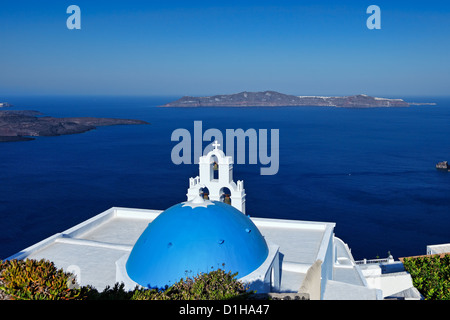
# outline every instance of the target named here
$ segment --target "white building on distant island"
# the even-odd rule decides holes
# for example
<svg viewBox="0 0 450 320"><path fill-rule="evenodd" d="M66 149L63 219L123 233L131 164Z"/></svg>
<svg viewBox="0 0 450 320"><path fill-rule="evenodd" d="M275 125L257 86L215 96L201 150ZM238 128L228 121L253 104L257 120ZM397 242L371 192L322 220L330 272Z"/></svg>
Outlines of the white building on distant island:
<svg viewBox="0 0 450 320"><path fill-rule="evenodd" d="M199 176L190 179L186 202L176 204L164 211L148 209L118 208L114 207L65 231L56 234L8 258L13 259L46 259L54 262L57 267L76 273L79 284L93 286L100 290L122 281L129 290L137 286L160 287L171 284L187 276L220 268L238 273L238 278L260 293L290 295L308 299L337 300L373 300L398 296L408 290L408 298L420 298L414 289L409 275L400 269L400 265L392 260L374 264L356 264L348 245L334 235L335 223L250 217L245 214L246 197L242 181L233 182L233 160L222 152L216 142L212 151L199 159ZM392 270L395 274L387 279Z"/></svg>

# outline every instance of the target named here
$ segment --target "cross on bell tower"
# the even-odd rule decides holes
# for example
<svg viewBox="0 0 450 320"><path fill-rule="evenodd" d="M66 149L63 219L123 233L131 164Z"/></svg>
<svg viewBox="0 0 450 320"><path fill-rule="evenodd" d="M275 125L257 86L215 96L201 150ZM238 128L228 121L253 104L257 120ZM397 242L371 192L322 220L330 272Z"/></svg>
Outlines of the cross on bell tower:
<svg viewBox="0 0 450 320"><path fill-rule="evenodd" d="M217 140L214 142L215 143L211 145L214 147L214 149L218 149L218 148L220 145Z"/></svg>
<svg viewBox="0 0 450 320"><path fill-rule="evenodd" d="M204 197L212 201L219 201L227 203L231 202L231 205L245 214L245 192L242 180L238 180L236 184L233 180L233 162L232 157L225 155L223 151L219 149L220 145L216 140L212 145L214 149L207 154L199 158L199 176L190 179L190 183L187 195L187 200L189 201L194 199L200 194L207 194ZM217 165L218 175L216 179L214 176L214 166L215 162Z"/></svg>

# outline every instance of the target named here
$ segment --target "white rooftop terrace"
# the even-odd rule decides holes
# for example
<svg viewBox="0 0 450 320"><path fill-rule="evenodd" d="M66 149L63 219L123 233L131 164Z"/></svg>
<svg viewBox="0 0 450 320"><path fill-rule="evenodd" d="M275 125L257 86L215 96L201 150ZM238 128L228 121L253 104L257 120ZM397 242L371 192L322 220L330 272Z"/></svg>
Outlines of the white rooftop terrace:
<svg viewBox="0 0 450 320"><path fill-rule="evenodd" d="M118 280L116 263L130 253L134 244L145 229L162 211L158 210L123 208L113 207L69 229L54 235L13 255L6 259L45 259L54 262L57 267L75 273L80 285L90 285L102 291L107 286L113 286ZM279 288L276 292L298 292L309 268L318 260L322 261L321 285L322 299L369 300L382 298L380 290L369 288L364 276L354 260L347 245L334 235L334 223L258 218L251 218L267 241L279 246L281 270Z"/></svg>
<svg viewBox="0 0 450 320"><path fill-rule="evenodd" d="M437 254L441 254L450 253L450 243L448 243L446 244L428 245L426 249L426 254L428 255Z"/></svg>

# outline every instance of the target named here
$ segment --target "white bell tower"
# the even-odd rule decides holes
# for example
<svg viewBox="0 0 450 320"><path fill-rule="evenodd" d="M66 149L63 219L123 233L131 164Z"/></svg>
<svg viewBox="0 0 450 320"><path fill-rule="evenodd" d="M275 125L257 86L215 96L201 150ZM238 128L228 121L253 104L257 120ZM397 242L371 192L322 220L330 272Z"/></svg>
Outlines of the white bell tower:
<svg viewBox="0 0 450 320"><path fill-rule="evenodd" d="M233 180L233 162L232 157L225 155L223 151L218 148L220 145L216 140L213 145L214 149L205 156L199 157L199 176L190 179L189 187L186 200L190 201L194 199L200 194L206 199L228 203L245 214L245 192L242 180L238 180L236 184Z"/></svg>

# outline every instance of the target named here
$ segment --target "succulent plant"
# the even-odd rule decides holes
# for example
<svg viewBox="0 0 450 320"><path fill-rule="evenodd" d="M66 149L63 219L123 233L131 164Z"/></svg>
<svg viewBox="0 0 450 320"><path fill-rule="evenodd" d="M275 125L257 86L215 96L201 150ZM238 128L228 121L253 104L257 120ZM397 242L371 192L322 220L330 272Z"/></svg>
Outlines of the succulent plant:
<svg viewBox="0 0 450 320"><path fill-rule="evenodd" d="M15 300L66 300L83 299L82 293L87 291L87 288L79 289L69 289L69 282L76 281L71 274L55 267L54 263L46 260L36 260L28 259L26 260L16 260L0 261L0 290L4 291L11 298Z"/></svg>

